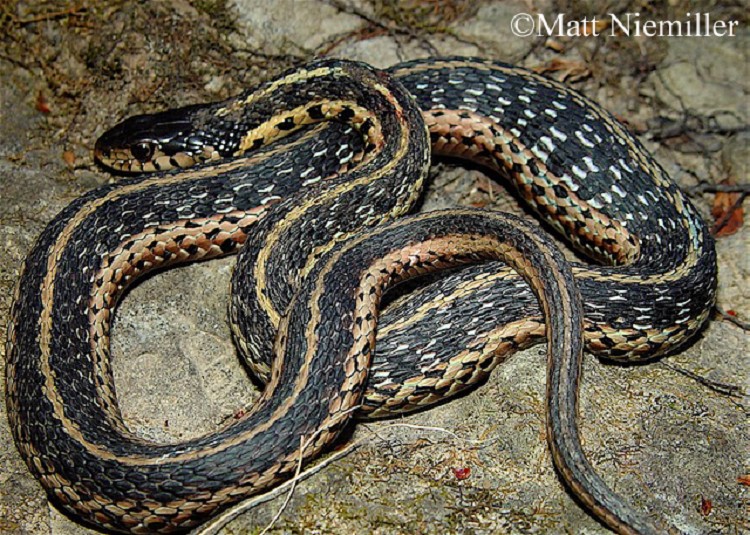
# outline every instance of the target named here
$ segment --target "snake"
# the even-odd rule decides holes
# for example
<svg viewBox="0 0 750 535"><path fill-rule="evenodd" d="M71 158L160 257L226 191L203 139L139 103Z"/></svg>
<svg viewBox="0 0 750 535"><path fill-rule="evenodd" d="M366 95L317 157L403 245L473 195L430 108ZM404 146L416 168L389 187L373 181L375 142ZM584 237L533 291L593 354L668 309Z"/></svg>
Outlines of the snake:
<svg viewBox="0 0 750 535"><path fill-rule="evenodd" d="M511 351L548 339L547 434L555 466L568 487L599 520L619 533L659 533L659 529L607 486L583 455L576 416L583 339L589 352L614 360L637 361L678 351L704 326L715 298L716 260L712 237L696 209L630 132L602 108L566 86L516 66L475 58L432 58L397 65L383 72L353 61L322 59L285 73L225 102L187 107L126 120L99 138L94 151L100 162L122 172L149 172L97 188L71 203L43 231L24 264L12 307L6 347L6 387L9 422L19 452L53 501L85 523L107 530L139 533L181 531L197 525L224 508L290 477L300 462L310 460L334 440L352 416L374 418L418 409L444 400L482 381ZM240 421L206 436L178 444L154 444L129 431L120 413L109 361L109 332L117 300L129 286L154 269L240 252L232 283L230 323L237 344L252 371L268 383L259 400ZM468 209L405 216L419 201L431 153L468 159L505 175L545 223L561 232L579 251L608 265L567 262L540 229L512 216ZM447 273L379 314L382 293L400 281L461 264L472 265Z"/></svg>

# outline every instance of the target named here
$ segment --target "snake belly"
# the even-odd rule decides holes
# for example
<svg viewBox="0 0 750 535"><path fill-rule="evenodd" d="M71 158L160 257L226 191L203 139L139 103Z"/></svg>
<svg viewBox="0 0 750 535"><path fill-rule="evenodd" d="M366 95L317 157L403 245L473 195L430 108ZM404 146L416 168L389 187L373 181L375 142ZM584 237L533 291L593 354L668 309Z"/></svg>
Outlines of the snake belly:
<svg viewBox="0 0 750 535"><path fill-rule="evenodd" d="M612 357L657 354L678 345L702 325L713 298L713 285L715 284L715 263L711 241L695 211L674 185L672 185L637 142L608 116L590 103L561 86L527 73L526 71L480 60L450 59L451 60L420 62L394 68L394 74L408 86L414 80L413 87L408 87L415 95L430 121L434 147L443 153L456 154L463 150L464 155L502 169L507 169L524 197L540 203L542 213L549 217L557 211L552 223L570 230L575 237L581 224L585 229L581 240L597 256L631 264L616 268L575 267L576 278L583 289L588 347ZM72 404L53 408L64 415L65 411L82 411L77 416L83 424L101 426L100 416L111 428L103 442L105 449L122 447L117 442L125 437L147 452L153 445L139 444L132 436L128 436L118 412L108 366L108 354L104 347L108 336L108 323L117 293L136 276L152 267L233 252L245 239L247 230L266 211L266 203L259 205L241 204L238 200L248 203L249 199L244 199L240 191L245 192L264 182L259 178L255 185L244 170L240 172L241 164L225 164L225 166L160 177L148 184L148 179L138 179L122 185L126 188L130 186L133 200L147 191L168 205L168 201L182 195L204 200L213 188L204 185L222 181L227 176L235 176L235 181L224 186L220 201L197 201L184 210L165 211L167 224L147 220L141 223L148 232L119 234L110 243L98 244L93 252L101 258L100 270L105 276L95 282L97 288L109 287L117 292L98 292L107 296L106 302L92 304L87 319L91 328L78 327L81 342L96 341L88 382L92 384L83 386L76 384L77 378L71 380L75 386L65 393L65 401ZM29 423L35 421L36 415L19 415L19 408L37 392L46 378L47 388L50 385L51 369L37 375L31 382L18 376L29 373L28 368L19 372L19 341L35 343L34 332L26 333L24 313L34 318L36 312L34 299L52 300L49 284L45 287L40 282L26 293L20 285L9 337L8 391L17 397L8 401L17 444L32 470L59 501L88 520L109 527L123 528L110 522L134 522L133 508L127 499L107 504L108 509L88 495L81 496L80 489L60 478L66 472L50 459L60 456L59 445L52 444L42 456L33 448L42 447L36 442L47 431ZM452 361L437 356L426 367L422 358L410 369L408 364L395 366L392 376L382 368L370 376L371 389L364 406L377 416L379 407L383 409L381 415L391 411L408 410L451 395L485 375L499 361L498 348L508 349L508 341L520 338L512 329L499 336L497 330L486 338L482 347L474 343L472 351L475 354L466 359L466 353ZM473 124L476 115L486 114L493 122L507 119L490 111L508 100L509 88L503 97L489 95L494 98L494 108L485 109L485 101L470 109L480 90L468 83L484 78L491 94L497 86L506 91L502 75L511 81L509 87L520 86L533 80L538 92L541 88L557 94L559 105L580 108L590 115L590 128L603 128L594 132L581 133L577 131L571 136L556 123L554 132L548 124L547 131L556 139L565 138L565 153L573 156L558 163L548 156L544 168L539 167L541 146L549 146L539 135L543 131L530 129L532 138L526 139L511 124L487 135L487 130L473 130L460 122L467 118ZM292 142L303 144L310 141L294 134L299 125L294 122L302 110L306 122L318 122L322 109L317 106L293 110L294 113L280 114L279 109L269 113L274 119L233 128L235 138L245 145L241 150L230 142L218 141L218 130L213 135L210 147L196 141L197 136L188 137L202 153L212 156L255 148L291 131ZM181 504L182 509L166 506L149 509L146 517L146 508L136 509L142 515L139 523L124 526L130 528L155 529L177 525L166 518L179 518L183 527L199 521L216 509L257 489L255 486L233 488L234 495L220 494L201 497ZM474 268L472 281L447 278L442 289L454 287L455 302L465 303L468 308L474 301L470 294L486 296L500 286L527 295L528 288L521 285L517 277L499 266L488 264ZM627 165L599 176L590 166L601 169L593 159L597 154L593 152L589 156L583 149L585 141L601 143L603 133L610 135L607 140L620 148L619 154L634 160L624 160ZM374 152L377 155L381 149L369 146L388 138L388 135L367 135L375 123L366 113L344 106L339 101L334 107L334 118L359 121L354 130L364 131L365 142L362 144L364 162L378 159L367 154ZM65 211L42 236L51 239L65 235L68 228L62 228L62 221L71 220L82 209L113 193L105 190L93 193ZM300 273L311 273L318 264L304 260L289 277L286 288L276 293L287 297L288 304L300 283ZM539 327L527 334L527 338L544 332L543 317L533 299L521 306L516 318L528 318ZM616 198L611 206L602 202L618 191L631 193L630 186L640 187L641 195L658 207L654 213L659 217L645 217L637 192L624 202L626 196ZM275 159L281 156L268 150L268 161L273 163L266 165L265 152L257 158L250 158L241 163L250 165L265 165L265 174L278 175L279 168L283 171L300 164L279 165ZM610 510L616 507L607 505L601 511L595 499L583 499L596 514L625 533L627 525L638 525L635 519L611 520ZM132 492L149 494L152 501L155 491L174 488L174 481L164 474L159 481L139 481L140 475L134 475L140 489ZM321 243L311 246L314 256L327 254L343 236L354 231L328 233ZM577 388L577 372L560 383L560 397L575 408L575 389ZM386 210L386 217L394 217L407 209L397 203L416 199L417 186L404 186L402 200L394 203ZM22 283L34 278L27 274L40 266L54 264L60 260L43 262L50 249L37 245L40 251L35 259L29 259ZM222 107L222 118L231 122L251 108L252 102ZM190 195L176 193L176 187L158 195L171 179L175 184L182 180L194 181ZM420 314L429 324L430 310L439 310L440 301L428 296L421 300ZM470 100L462 100L461 93L439 97L444 82L461 89L462 78L467 90L462 95ZM670 229L677 240L661 248L649 241L648 236L669 236ZM556 463L573 467L574 471L586 472L586 465L581 470L577 451L571 461L560 460L555 454ZM83 408L76 406L75 396L91 395L98 406ZM335 175L342 162L320 162L329 166L313 176ZM80 363L72 373L80 373L81 366L92 360L82 344L77 358ZM117 211L104 202L93 211L97 217L113 217L107 210ZM56 321L50 321L50 329L64 330L65 323L58 318L67 318L71 311L62 311ZM65 377L65 369L55 370L57 376L52 381L53 388L71 378ZM415 324L416 315L408 320L394 319L392 333L398 333L398 325ZM185 445L184 451L171 454L191 458L192 451L201 448L196 445ZM263 201L284 197L283 186L277 186L272 195L261 197ZM590 487L588 482L572 484L566 470L560 470L575 492L587 490L575 488L577 486ZM81 307L80 295L57 295L57 299L76 301L75 306ZM328 182L320 188L323 196L341 186ZM269 362L267 354L257 356L257 367L263 376L264 362ZM179 113L171 113L175 123L194 126ZM623 219L626 230L610 224L608 218ZM272 254L260 271L273 272ZM287 232L280 216L275 223L264 223ZM625 312L634 297L638 315ZM566 426L575 421L575 411L568 411ZM280 473L261 479L263 484L271 484ZM492 295L501 302L509 293L500 291ZM439 334L433 330L428 342L433 346ZM583 191L568 205L570 192ZM387 343L388 335L382 341L378 335L378 351ZM560 414L552 409L549 420L560 419ZM63 333L48 334L43 344ZM309 80L309 74L297 75L296 80ZM185 223L179 228L170 226L174 220ZM368 180L372 171L361 173L363 180ZM171 155L169 158L179 162L183 155ZM579 200L591 201L581 210ZM39 291L43 295L35 297L25 295ZM511 108L517 107L524 101L521 97ZM237 329L238 339L248 339ZM284 310L284 305L276 305L275 311ZM576 161L588 167L571 166ZM262 257L263 247L254 248ZM399 377L410 377L411 381L400 381ZM364 215L365 223L375 223ZM253 344L245 344L253 354ZM543 108L543 101L536 105L538 110ZM535 177L524 184L524 177ZM135 206L126 205L124 213ZM648 227L660 225L661 231ZM353 149L352 158L360 158ZM244 133L250 131L254 137L245 136ZM484 145L489 137L494 143ZM23 366L33 367L34 364L20 363ZM373 378L380 379L373 388ZM550 435L560 432L551 428ZM640 532L648 532L648 528L638 529ZM530 343L522 340L515 345ZM596 181L597 185L591 185L588 181ZM75 473L76 468L65 467ZM273 218L264 218L263 221L272 221ZM519 88L518 97L524 96ZM267 189L270 184L256 190ZM632 206L627 203L636 198ZM553 173L562 170L558 177ZM239 325L235 315L234 325ZM82 437L74 436L72 442ZM404 332L413 330L411 325ZM60 288L62 294L68 290ZM316 154L314 150L306 154Z"/></svg>

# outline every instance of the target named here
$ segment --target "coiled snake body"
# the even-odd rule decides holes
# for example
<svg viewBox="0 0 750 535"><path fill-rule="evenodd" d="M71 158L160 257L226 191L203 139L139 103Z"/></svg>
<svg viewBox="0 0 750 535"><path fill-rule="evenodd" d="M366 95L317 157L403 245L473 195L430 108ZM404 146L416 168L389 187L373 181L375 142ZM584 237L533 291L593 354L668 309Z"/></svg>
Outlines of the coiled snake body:
<svg viewBox="0 0 750 535"><path fill-rule="evenodd" d="M7 402L14 439L28 466L59 505L91 524L121 532L175 531L195 526L222 508L291 475L300 457L310 459L334 439L355 409L371 418L411 410L447 398L480 380L511 351L548 337L547 428L554 461L567 485L597 517L621 533L653 533L657 530L608 488L585 459L579 443L576 414L582 336L591 352L626 361L661 355L678 347L704 324L714 299L716 271L712 239L695 209L635 139L607 113L568 88L518 68L482 60L455 58L417 61L392 67L389 76L358 63L322 59L221 104L191 107L127 120L98 141L97 156L106 164L128 171L151 171L235 155L234 160L177 171L131 178L94 190L75 201L51 222L26 260L13 308L7 347ZM153 268L235 252L243 245L234 278L230 317L234 335L252 370L269 383L253 411L229 428L177 445L151 444L128 431L119 412L109 365L108 332L115 302L129 284ZM400 218L418 201L432 145L433 152L472 159L508 174L522 198L580 250L612 266L569 265L542 234L513 217L467 209ZM423 273L467 263L478 265L446 276L388 311L378 324L378 303L387 286Z"/></svg>

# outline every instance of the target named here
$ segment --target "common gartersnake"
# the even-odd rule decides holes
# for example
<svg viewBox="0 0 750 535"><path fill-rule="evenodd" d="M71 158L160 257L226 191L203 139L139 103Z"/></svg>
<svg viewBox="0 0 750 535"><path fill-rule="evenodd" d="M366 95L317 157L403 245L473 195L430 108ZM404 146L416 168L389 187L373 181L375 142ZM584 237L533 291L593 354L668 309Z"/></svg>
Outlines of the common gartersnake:
<svg viewBox="0 0 750 535"><path fill-rule="evenodd" d="M249 151L247 156L186 171L129 179L96 190L75 201L50 224L27 259L13 309L7 352L8 407L14 438L29 467L59 504L88 522L112 529L151 530L192 527L225 506L290 475L300 454L309 459L333 439L369 384L360 410L375 416L408 410L446 398L485 376L507 353L546 333L549 340L548 434L555 462L567 484L597 516L621 533L656 532L599 479L581 452L575 418L580 358L577 299L566 265L548 242L519 222L499 215L470 212L417 216L365 231L358 230L406 213L418 198L430 152L419 110L399 84L362 65L323 59L229 101L132 119L99 140L96 153L104 162L125 154L128 169L139 170L142 160L162 168ZM572 266L583 300L585 336L589 350L614 358L652 357L677 347L702 326L713 302L716 270L712 240L697 212L638 142L603 110L565 87L512 66L471 59L425 60L396 66L390 72L415 98L427 122L435 153L466 157L508 173L522 197L581 250L618 267ZM193 441L169 446L148 443L128 431L118 411L108 360L109 327L114 304L126 286L150 269L236 251L244 242L234 280L230 324L254 371L270 382L257 406L236 425ZM500 257L520 270L542 301L544 314L514 273L493 262L447 276L396 307L379 323L375 361L367 376L381 287L419 273L473 260ZM113 150L124 135L134 143ZM331 148L335 139L345 139L335 152ZM449 318L439 307L451 302Z"/></svg>

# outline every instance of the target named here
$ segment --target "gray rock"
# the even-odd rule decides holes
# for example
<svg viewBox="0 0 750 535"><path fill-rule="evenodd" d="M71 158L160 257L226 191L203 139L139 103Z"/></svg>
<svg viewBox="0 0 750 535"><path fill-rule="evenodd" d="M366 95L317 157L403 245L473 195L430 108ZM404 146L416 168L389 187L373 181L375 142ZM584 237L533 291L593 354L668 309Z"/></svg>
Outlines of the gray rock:
<svg viewBox="0 0 750 535"><path fill-rule="evenodd" d="M730 130L740 128L747 123L747 105L750 92L750 80L742 66L747 66L747 32L743 31L736 37L716 37L671 39L668 55L664 62L664 67L654 72L647 81L652 84L655 97L675 115L693 114L713 120L718 128Z"/></svg>

